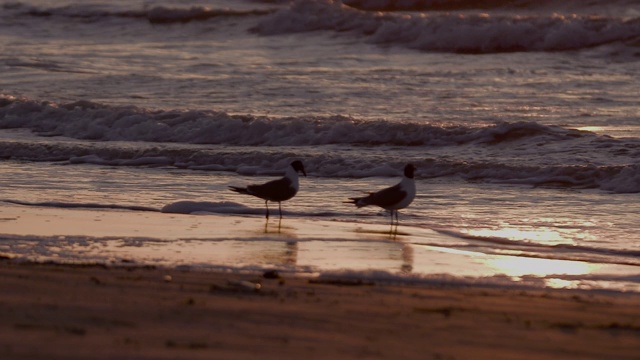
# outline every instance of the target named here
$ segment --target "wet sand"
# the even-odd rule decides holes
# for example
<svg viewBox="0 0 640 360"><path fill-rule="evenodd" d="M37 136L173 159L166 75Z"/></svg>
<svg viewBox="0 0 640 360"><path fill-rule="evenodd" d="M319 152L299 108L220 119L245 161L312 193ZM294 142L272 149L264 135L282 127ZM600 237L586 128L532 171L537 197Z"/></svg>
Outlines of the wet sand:
<svg viewBox="0 0 640 360"><path fill-rule="evenodd" d="M419 286L351 280L284 277L269 279L260 274L244 274L149 267L20 263L5 259L0 264L0 358L5 359L341 359L553 359L638 359L640 352L640 295L560 290L531 290L460 286Z"/></svg>

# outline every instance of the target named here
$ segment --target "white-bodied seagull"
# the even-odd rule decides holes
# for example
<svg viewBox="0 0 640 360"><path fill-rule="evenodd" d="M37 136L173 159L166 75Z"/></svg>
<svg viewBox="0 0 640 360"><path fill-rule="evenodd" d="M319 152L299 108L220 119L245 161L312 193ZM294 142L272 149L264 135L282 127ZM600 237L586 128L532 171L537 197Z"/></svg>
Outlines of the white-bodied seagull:
<svg viewBox="0 0 640 360"><path fill-rule="evenodd" d="M391 187L386 188L376 192L372 192L368 195L364 197L350 198L347 203L355 204L358 208L370 205L378 206L391 212L391 220L393 224L393 215L395 211L396 223L398 222L398 210L405 208L411 204L415 197L416 193L416 189L414 179L415 166L411 164L407 164L404 169L404 177L399 183Z"/></svg>
<svg viewBox="0 0 640 360"><path fill-rule="evenodd" d="M301 161L297 160L292 162L286 171L285 176L279 179L270 181L266 183L250 185L243 187L229 186L230 190L243 194L251 195L265 200L266 212L266 218L269 219L268 201L278 202L280 215L282 219L281 202L293 198L297 193L299 189L299 183L298 172L301 172L306 177L306 173L304 167Z"/></svg>

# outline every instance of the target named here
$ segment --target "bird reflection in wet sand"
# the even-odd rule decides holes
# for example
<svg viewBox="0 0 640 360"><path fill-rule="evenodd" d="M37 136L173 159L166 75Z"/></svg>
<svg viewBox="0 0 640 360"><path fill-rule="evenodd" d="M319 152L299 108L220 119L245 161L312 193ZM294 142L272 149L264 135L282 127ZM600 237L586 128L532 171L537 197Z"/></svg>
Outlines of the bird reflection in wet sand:
<svg viewBox="0 0 640 360"><path fill-rule="evenodd" d="M296 265L298 254L298 237L294 227L286 226L282 226L280 219L276 225L273 221L270 225L269 221L265 221L264 233L270 240L272 239L280 243L284 243L284 251L281 251L279 246L276 247L279 259L278 265L285 266Z"/></svg>
<svg viewBox="0 0 640 360"><path fill-rule="evenodd" d="M264 231L265 234L276 233L280 234L282 230L282 218L279 218L276 228L269 228L269 222L268 217L265 222Z"/></svg>

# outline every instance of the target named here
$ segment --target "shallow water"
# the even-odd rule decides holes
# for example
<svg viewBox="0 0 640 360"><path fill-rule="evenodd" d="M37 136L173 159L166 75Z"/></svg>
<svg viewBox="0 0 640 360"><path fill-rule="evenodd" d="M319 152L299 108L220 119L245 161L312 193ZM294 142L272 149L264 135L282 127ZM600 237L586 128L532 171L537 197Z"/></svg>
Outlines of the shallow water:
<svg viewBox="0 0 640 360"><path fill-rule="evenodd" d="M633 208L619 209L627 195L605 196L594 190L529 189L526 196L522 196L522 187L427 180L418 180L419 195L411 207L401 212L399 227L390 227L388 213L371 208L357 209L341 202L366 187L382 187L394 182L388 178L335 179L311 176L301 179L301 193L283 206L284 220L265 222L263 201L228 191L227 185L266 181L272 177L244 176L228 173L159 168L127 168L92 165L74 166L55 164L8 164L2 169L9 191L4 192L8 200L21 198L20 203L4 202L2 217L6 219L0 248L3 254L18 258L78 262L129 263L203 268L249 270L274 268L304 274L337 272L344 275L357 270L361 276L389 278L394 273L398 281L443 281L449 277L457 281L498 285L513 284L637 291L638 243L625 241L625 236L635 228ZM22 210L28 212L43 208L57 215L45 224L43 232L5 229ZM78 218L63 222L74 211L93 214L88 227L78 226ZM220 226L214 213L228 219ZM130 231L118 232L118 227L132 227ZM451 196L451 188L456 188L457 196ZM38 228L34 222L28 229Z"/></svg>

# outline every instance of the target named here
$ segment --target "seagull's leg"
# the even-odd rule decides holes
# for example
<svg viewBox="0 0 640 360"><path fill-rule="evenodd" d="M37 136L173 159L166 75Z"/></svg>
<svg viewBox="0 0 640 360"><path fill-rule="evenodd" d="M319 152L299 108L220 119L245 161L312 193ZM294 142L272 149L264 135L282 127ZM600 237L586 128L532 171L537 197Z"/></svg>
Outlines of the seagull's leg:
<svg viewBox="0 0 640 360"><path fill-rule="evenodd" d="M396 240L398 228L397 215L397 210L391 210L391 219L390 230L389 235L390 233L390 239ZM396 215L396 220L394 223L394 211Z"/></svg>
<svg viewBox="0 0 640 360"><path fill-rule="evenodd" d="M279 209L280 219L282 219L281 203L282 202L278 202L279 206Z"/></svg>
<svg viewBox="0 0 640 360"><path fill-rule="evenodd" d="M265 200L266 212L266 219L269 219L269 215L268 200Z"/></svg>

